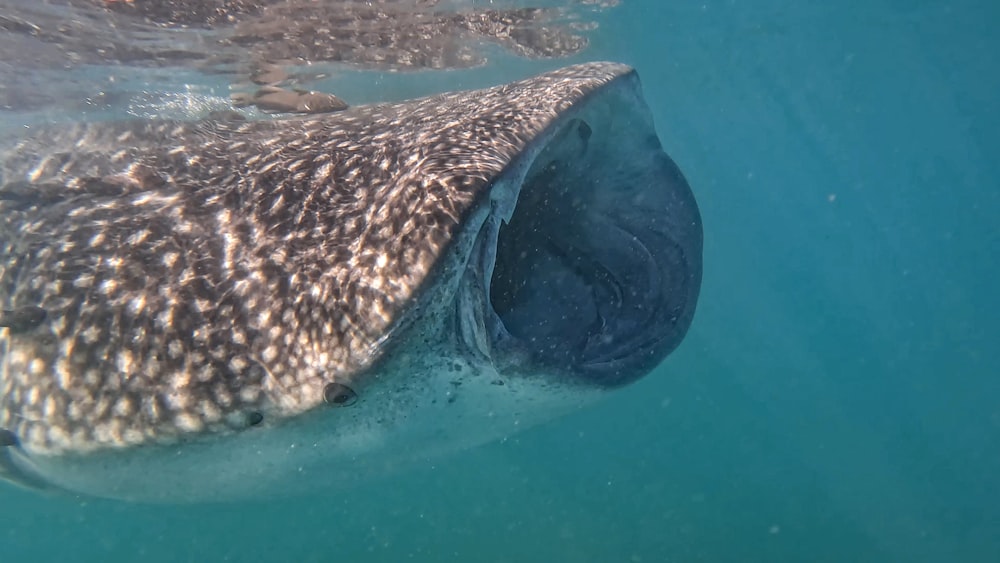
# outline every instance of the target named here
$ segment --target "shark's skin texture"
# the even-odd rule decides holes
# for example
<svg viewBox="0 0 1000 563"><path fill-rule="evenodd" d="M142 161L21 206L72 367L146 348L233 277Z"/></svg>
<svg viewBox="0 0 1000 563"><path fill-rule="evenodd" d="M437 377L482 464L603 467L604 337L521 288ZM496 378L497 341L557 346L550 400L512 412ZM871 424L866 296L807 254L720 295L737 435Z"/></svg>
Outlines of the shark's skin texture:
<svg viewBox="0 0 1000 563"><path fill-rule="evenodd" d="M27 486L138 500L182 502L288 494L341 485L410 461L488 441L575 409L647 374L680 344L692 320L701 280L702 230L693 195L681 173L660 147L634 70L618 63L588 63L483 90L445 94L403 103L358 107L328 116L260 121L229 119L95 123L39 131L0 150L0 476Z"/></svg>

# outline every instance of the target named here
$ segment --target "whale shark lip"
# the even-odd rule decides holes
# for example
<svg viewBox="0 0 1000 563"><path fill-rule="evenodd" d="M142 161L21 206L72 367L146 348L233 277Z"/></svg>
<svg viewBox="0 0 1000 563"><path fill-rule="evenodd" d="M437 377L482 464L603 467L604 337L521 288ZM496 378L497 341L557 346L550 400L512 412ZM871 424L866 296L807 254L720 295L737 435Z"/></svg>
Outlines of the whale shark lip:
<svg viewBox="0 0 1000 563"><path fill-rule="evenodd" d="M681 343L692 321L700 289L702 236L700 216L689 187L676 165L664 152L641 103L613 91L554 125L554 132L526 153L525 161L494 182L492 206L480 230L458 302L460 337L479 358L512 373L552 375L564 381L610 388L631 382L648 373Z"/></svg>

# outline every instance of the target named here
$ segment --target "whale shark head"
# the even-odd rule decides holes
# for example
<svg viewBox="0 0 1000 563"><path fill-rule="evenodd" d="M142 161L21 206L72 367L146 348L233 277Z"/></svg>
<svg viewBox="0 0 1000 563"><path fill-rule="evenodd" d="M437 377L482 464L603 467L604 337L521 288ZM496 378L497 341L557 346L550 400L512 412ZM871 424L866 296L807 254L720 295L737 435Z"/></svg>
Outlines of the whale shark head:
<svg viewBox="0 0 1000 563"><path fill-rule="evenodd" d="M702 227L695 200L681 172L661 147L635 71L621 64L590 62L485 90L451 93L404 103L363 106L330 116L274 120L149 121L64 127L20 140L3 156L0 187L0 476L24 486L135 500L181 502L296 494L334 487L505 436L588 404L652 371L679 345L692 322L701 281Z"/></svg>

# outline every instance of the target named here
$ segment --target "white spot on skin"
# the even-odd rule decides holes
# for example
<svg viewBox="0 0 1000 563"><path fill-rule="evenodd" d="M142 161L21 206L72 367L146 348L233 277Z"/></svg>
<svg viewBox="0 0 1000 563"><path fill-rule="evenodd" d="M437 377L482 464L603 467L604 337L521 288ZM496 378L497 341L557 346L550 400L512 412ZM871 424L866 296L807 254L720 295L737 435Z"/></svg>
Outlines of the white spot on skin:
<svg viewBox="0 0 1000 563"><path fill-rule="evenodd" d="M146 304L145 296L141 295L133 299L129 303L129 308L132 314L138 315L144 311Z"/></svg>
<svg viewBox="0 0 1000 563"><path fill-rule="evenodd" d="M169 269L173 269L179 258L179 254L176 252L170 251L163 254L162 262L165 267Z"/></svg>
<svg viewBox="0 0 1000 563"><path fill-rule="evenodd" d="M100 372L95 369L90 369L85 373L84 378L85 383L89 388L94 389L100 384L101 379Z"/></svg>
<svg viewBox="0 0 1000 563"><path fill-rule="evenodd" d="M46 366L45 362L38 358L34 358L36 359L32 359L28 366L28 371L31 375L35 376L39 376L43 374Z"/></svg>
<svg viewBox="0 0 1000 563"><path fill-rule="evenodd" d="M262 360L268 363L272 362L277 358L278 352L277 347L272 345L265 348L261 355Z"/></svg>
<svg viewBox="0 0 1000 563"><path fill-rule="evenodd" d="M63 343L68 345L63 348L71 351L69 353L63 352L55 370L58 384L61 389L68 390L72 386L74 378L73 371L69 362L65 359L71 355L72 345L73 340L68 340Z"/></svg>
<svg viewBox="0 0 1000 563"><path fill-rule="evenodd" d="M44 407L44 415L48 420L52 420L56 416L57 412L57 402L53 396L49 396L45 398Z"/></svg>
<svg viewBox="0 0 1000 563"><path fill-rule="evenodd" d="M327 182L332 173L333 169L332 163L327 162L317 168L313 176L314 180L319 183L323 183Z"/></svg>
<svg viewBox="0 0 1000 563"><path fill-rule="evenodd" d="M323 296L323 287L317 284L318 285L313 285L310 289L310 294L314 299L318 300L322 300Z"/></svg>
<svg viewBox="0 0 1000 563"><path fill-rule="evenodd" d="M134 407L133 401L128 396L122 396L116 403L113 411L116 416L122 417L126 417L132 414Z"/></svg>
<svg viewBox="0 0 1000 563"><path fill-rule="evenodd" d="M144 434L136 428L126 427L122 433L121 437L122 441L129 445L136 445L142 443L144 440Z"/></svg>
<svg viewBox="0 0 1000 563"><path fill-rule="evenodd" d="M148 418L153 421L158 421L162 415L161 410L155 397L150 396L143 400L143 408Z"/></svg>
<svg viewBox="0 0 1000 563"><path fill-rule="evenodd" d="M52 444L52 449L59 450L65 449L71 446L73 441L71 437L62 427L55 426L48 429L48 437Z"/></svg>
<svg viewBox="0 0 1000 563"><path fill-rule="evenodd" d="M283 333L283 330L281 326L273 325L275 326L271 326L268 332L269 339L273 341L280 341Z"/></svg>
<svg viewBox="0 0 1000 563"><path fill-rule="evenodd" d="M49 159L47 158L37 164L36 167L29 171L28 176L29 181L33 182L37 182L41 176Z"/></svg>
<svg viewBox="0 0 1000 563"><path fill-rule="evenodd" d="M256 402L260 395L260 390L256 387L246 387L241 389L239 394L241 401L248 404L252 404Z"/></svg>
<svg viewBox="0 0 1000 563"><path fill-rule="evenodd" d="M168 347L168 354L171 359L176 360L180 359L183 355L184 351L183 346L180 340L174 339L169 342Z"/></svg>
<svg viewBox="0 0 1000 563"><path fill-rule="evenodd" d="M164 401L167 407L172 411L182 411L188 408L190 404L190 396L182 390L184 386L180 386L177 391L170 392L164 395Z"/></svg>
<svg viewBox="0 0 1000 563"><path fill-rule="evenodd" d="M225 390L221 389L216 392L215 396L217 404L223 408L229 408L233 402L233 398L231 394Z"/></svg>
<svg viewBox="0 0 1000 563"><path fill-rule="evenodd" d="M93 274L84 273L77 276L73 281L73 286L80 289L87 289L91 287L95 279Z"/></svg>
<svg viewBox="0 0 1000 563"><path fill-rule="evenodd" d="M118 372L127 376L131 374L133 370L133 357L130 351L123 349L118 352L117 357L116 365Z"/></svg>
<svg viewBox="0 0 1000 563"><path fill-rule="evenodd" d="M127 244L133 246L137 246L141 244L146 241L151 233L150 229L142 229L129 236L127 240Z"/></svg>
<svg viewBox="0 0 1000 563"><path fill-rule="evenodd" d="M241 373L246 369L248 365L247 361L243 358L239 357L234 357L229 363L229 367L233 372L237 373Z"/></svg>
<svg viewBox="0 0 1000 563"><path fill-rule="evenodd" d="M89 326L81 332L81 336L85 344L92 345L96 344L99 340L101 336L101 331L95 325Z"/></svg>
<svg viewBox="0 0 1000 563"><path fill-rule="evenodd" d="M206 383L212 380L215 376L215 372L210 365L205 365L199 369L195 375L198 381Z"/></svg>
<svg viewBox="0 0 1000 563"><path fill-rule="evenodd" d="M182 412L175 417L175 425L181 430L187 432L197 432L203 429L204 425L202 420L188 413L184 413Z"/></svg>
<svg viewBox="0 0 1000 563"><path fill-rule="evenodd" d="M258 315L257 320L258 326L266 326L270 323L271 313L271 309L263 309Z"/></svg>

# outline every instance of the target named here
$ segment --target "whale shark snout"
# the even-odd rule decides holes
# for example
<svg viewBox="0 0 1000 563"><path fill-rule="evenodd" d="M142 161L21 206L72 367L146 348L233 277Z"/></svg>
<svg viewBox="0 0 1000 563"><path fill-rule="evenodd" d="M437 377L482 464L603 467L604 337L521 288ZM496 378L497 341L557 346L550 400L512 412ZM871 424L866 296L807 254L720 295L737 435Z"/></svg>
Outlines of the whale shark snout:
<svg viewBox="0 0 1000 563"><path fill-rule="evenodd" d="M504 436L580 407L648 373L681 343L693 319L701 281L702 227L694 197L680 170L661 148L634 69L614 63L588 63L485 90L449 93L403 103L360 106L335 115L262 121L147 121L82 124L38 133L15 143L0 160L0 300L6 325L0 328L0 476L23 485L134 500L181 502L293 494L338 486Z"/></svg>

